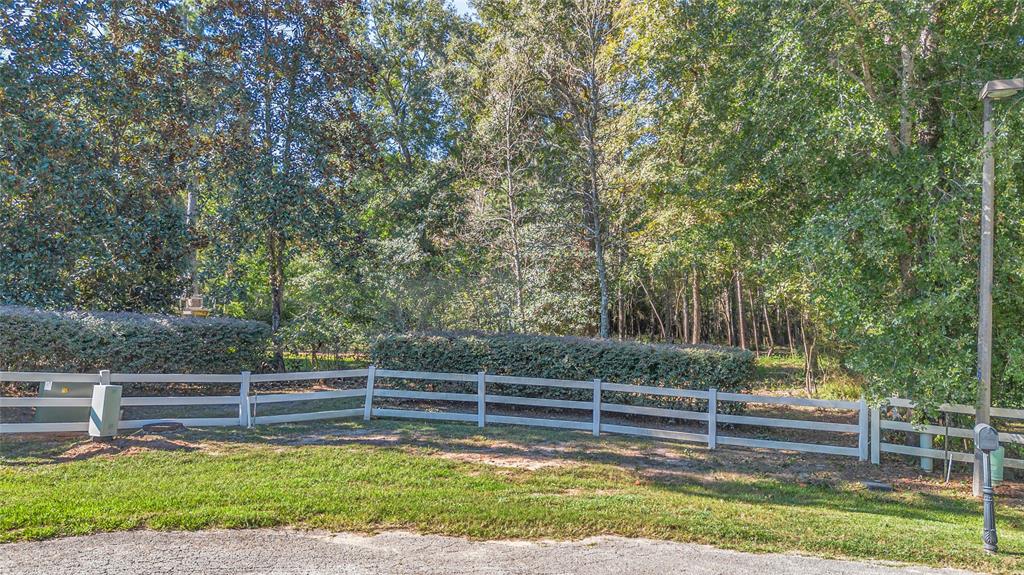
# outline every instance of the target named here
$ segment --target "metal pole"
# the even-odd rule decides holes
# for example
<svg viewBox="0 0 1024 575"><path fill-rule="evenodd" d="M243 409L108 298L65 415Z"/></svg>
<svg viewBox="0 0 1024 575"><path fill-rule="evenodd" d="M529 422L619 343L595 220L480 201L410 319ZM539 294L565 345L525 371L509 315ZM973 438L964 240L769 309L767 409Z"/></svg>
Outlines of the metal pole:
<svg viewBox="0 0 1024 575"><path fill-rule="evenodd" d="M979 294L978 363L978 380L976 418L976 423L990 423L991 394L992 305L993 257L994 203L994 172L992 104L991 98L983 98L983 168ZM975 496L982 495L982 452L975 446L975 459L973 479L973 491Z"/></svg>
<svg viewBox="0 0 1024 575"><path fill-rule="evenodd" d="M987 451L983 453L983 530L982 537L984 550L989 553L996 553L998 542L995 520L994 501L994 492L991 481L990 456L990 452Z"/></svg>

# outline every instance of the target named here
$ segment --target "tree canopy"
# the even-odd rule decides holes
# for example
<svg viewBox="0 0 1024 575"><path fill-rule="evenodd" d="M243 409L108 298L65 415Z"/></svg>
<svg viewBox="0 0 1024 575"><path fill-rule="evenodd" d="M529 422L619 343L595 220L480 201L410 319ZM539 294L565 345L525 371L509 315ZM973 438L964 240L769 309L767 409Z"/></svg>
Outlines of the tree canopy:
<svg viewBox="0 0 1024 575"><path fill-rule="evenodd" d="M928 403L974 400L981 148L979 87L986 80L1024 75L1024 12L1015 0L868 2L851 1L478 0L467 17L440 0L83 2L11 0L0 11L0 302L46 307L165 312L193 285L214 298L217 313L271 321L280 354L287 350L321 353L361 347L375 333L431 329L476 329L737 345L763 353L794 351L805 356L808 387L820 376L820 354L858 375L875 397L897 393ZM1006 404L1024 404L1024 195L1023 105L1015 98L996 105L995 397ZM197 215L186 222L188 197L197 198Z"/></svg>

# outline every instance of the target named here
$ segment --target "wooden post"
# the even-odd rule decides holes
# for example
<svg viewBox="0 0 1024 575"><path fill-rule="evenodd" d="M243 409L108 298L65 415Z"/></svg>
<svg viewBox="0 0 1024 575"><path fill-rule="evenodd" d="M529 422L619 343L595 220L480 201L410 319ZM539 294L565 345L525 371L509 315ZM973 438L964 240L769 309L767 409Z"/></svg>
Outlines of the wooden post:
<svg viewBox="0 0 1024 575"><path fill-rule="evenodd" d="M859 461L867 461L869 456L870 432L868 422L868 406L865 398L863 396L859 401L858 424L859 430L858 435Z"/></svg>
<svg viewBox="0 0 1024 575"><path fill-rule="evenodd" d="M717 445L717 388L710 388L708 391L708 449L716 449Z"/></svg>
<svg viewBox="0 0 1024 575"><path fill-rule="evenodd" d="M242 371L241 374L239 398L239 424L241 427L248 428L252 426L250 415L250 403L249 396L251 371Z"/></svg>
<svg viewBox="0 0 1024 575"><path fill-rule="evenodd" d="M919 447L923 449L933 449L933 435L928 433L919 433ZM920 466L923 471L928 472L933 472L933 459L929 456L922 456L920 459Z"/></svg>
<svg viewBox="0 0 1024 575"><path fill-rule="evenodd" d="M876 407L871 409L871 462L874 464L880 464L880 445L882 438L881 439L880 416L880 408Z"/></svg>
<svg viewBox="0 0 1024 575"><path fill-rule="evenodd" d="M477 373L477 389L478 427L482 428L485 427L486 417L485 413L486 405L485 399L486 395L485 372L482 371Z"/></svg>
<svg viewBox="0 0 1024 575"><path fill-rule="evenodd" d="M366 393L364 407L364 420L368 421L371 419L372 411L372 403L375 379L375 373L376 369L374 365L370 365L368 371Z"/></svg>
<svg viewBox="0 0 1024 575"><path fill-rule="evenodd" d="M601 403L601 379L593 379L593 435L596 437L600 436Z"/></svg>
<svg viewBox="0 0 1024 575"><path fill-rule="evenodd" d="M91 407L88 422L88 433L92 438L105 440L110 439L117 435L119 428L121 406L122 386L110 384L110 370L100 370L99 375L99 385L93 385Z"/></svg>

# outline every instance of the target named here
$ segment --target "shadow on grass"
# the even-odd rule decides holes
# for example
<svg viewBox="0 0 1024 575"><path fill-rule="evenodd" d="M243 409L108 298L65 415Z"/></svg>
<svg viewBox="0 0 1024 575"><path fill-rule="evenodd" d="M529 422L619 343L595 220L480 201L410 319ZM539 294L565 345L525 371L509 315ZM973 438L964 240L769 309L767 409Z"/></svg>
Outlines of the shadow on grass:
<svg viewBox="0 0 1024 575"><path fill-rule="evenodd" d="M3 464L13 466L26 466L64 463L85 460L100 456L111 456L149 451L178 451L185 452L196 451L200 448L172 435L167 436L155 435L136 435L132 434L108 440L95 441L90 439L83 440L79 437L58 441L50 441L45 443L25 441L12 449L13 454L6 454L7 449L0 453L5 458Z"/></svg>
<svg viewBox="0 0 1024 575"><path fill-rule="evenodd" d="M762 479L749 481L743 480L717 480L712 482L692 483L655 484L651 487L673 493L755 505L767 505L806 508L824 508L844 512L941 523L978 521L980 529L981 513L980 504L958 498L931 494L916 494L920 501L909 501L905 498L889 494L848 491L837 491L822 487L797 485ZM1016 530L1024 530L1024 518L1016 514L1000 516L1001 525Z"/></svg>
<svg viewBox="0 0 1024 575"><path fill-rule="evenodd" d="M81 433L73 434L21 434L13 436L0 436L0 461L5 465L23 465L56 463L59 456L73 446L83 441Z"/></svg>

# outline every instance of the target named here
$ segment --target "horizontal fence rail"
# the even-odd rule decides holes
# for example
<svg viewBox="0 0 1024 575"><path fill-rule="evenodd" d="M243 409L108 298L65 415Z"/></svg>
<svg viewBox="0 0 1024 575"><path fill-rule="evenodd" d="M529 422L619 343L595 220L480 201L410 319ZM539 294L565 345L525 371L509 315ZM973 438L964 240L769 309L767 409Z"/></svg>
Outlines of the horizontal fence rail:
<svg viewBox="0 0 1024 575"><path fill-rule="evenodd" d="M716 395L719 401L730 401L747 403L781 405L838 410L856 411L858 415L858 424L846 424L808 420L800 420L723 414L718 416L717 420L722 423L812 431L857 434L857 447L852 447L802 442L780 441L741 437L719 437L718 442L725 445L786 450L856 457L862 461L867 461L869 447L868 406L864 399L858 402L732 393L721 393Z"/></svg>
<svg viewBox="0 0 1024 575"><path fill-rule="evenodd" d="M974 436L973 429L952 425L944 425L939 422L925 424L911 423L909 412L917 407L913 401L903 398L891 398L878 407L871 409L871 436L876 439L871 444L871 461L876 464L880 463L882 453L919 457L922 469L931 470L935 460L948 464L954 462L974 464L973 442ZM943 414L974 416L976 407L962 404L941 404L936 411ZM1024 410L992 407L991 416L998 419L1024 421ZM918 435L918 446L887 442L884 435L885 431L901 432L909 436ZM934 440L937 436L960 439L971 446L964 451L954 448L934 448ZM1001 444L1024 444L1024 434L999 432L999 439ZM1024 459L1005 457L1002 464L1007 468L1024 469ZM901 418L900 409L904 412Z"/></svg>
<svg viewBox="0 0 1024 575"><path fill-rule="evenodd" d="M342 418L402 418L475 423L479 426L504 424L587 431L596 436L606 433L703 443L712 449L722 445L847 456L879 463L883 453L921 458L922 466L933 461L973 463L973 429L933 422L923 425L910 421L909 412L917 407L909 399L893 398L870 410L865 400L844 401L660 387L589 380L554 379L488 374L443 373L370 368L275 374L175 374L0 372L0 382L54 386L94 386L130 384L200 386L237 386L237 395L166 395L122 396L119 408L181 407L187 416L118 420L117 429L136 429L150 423L178 422L188 426L250 426ZM0 397L0 408L93 408L91 397ZM87 432L90 422L7 422L0 416L0 433ZM346 380L356 383L353 388L290 392L275 390L261 393L253 390L253 384L289 384ZM805 409L802 419L748 415L725 407L729 404L777 405ZM733 434L744 427L798 431L803 440L779 440ZM444 382L461 385L462 391L433 391L387 387L388 382ZM572 400L528 396L524 391L531 388L562 388L576 394ZM661 407L629 404L629 397L685 400L683 406ZM237 417L205 417L193 411L210 406L237 408ZM938 412L955 416L974 416L974 406L943 403ZM1024 421L1024 409L991 408L993 418ZM609 422L605 416L631 416L667 420L660 428L634 420ZM820 415L826 410L856 414L856 423L828 421ZM494 412L499 405L560 411L554 414ZM885 432L920 436L919 445L887 442ZM957 439L963 449L935 448L933 437ZM1000 433L1003 444L1024 444L1024 433ZM342 402L320 411L308 411L307 402ZM1004 466L1024 470L1024 459L1005 458ZM844 445L820 440L825 434L847 438ZM275 406L302 410L294 413L264 413ZM691 423L688 429L674 429L680 420Z"/></svg>
<svg viewBox="0 0 1024 575"><path fill-rule="evenodd" d="M240 409L251 415L246 426L282 423L290 423L362 416L363 408L337 409L327 409L309 412L260 415L260 406L295 402L324 401L352 398L362 398L366 396L366 390L362 388L306 392L250 394L248 387L244 405L240 403ZM248 383L284 383L321 380L360 379L368 378L370 369L350 369L344 370L251 375L248 379Z"/></svg>
<svg viewBox="0 0 1024 575"><path fill-rule="evenodd" d="M867 403L720 392L713 390L680 389L589 380L552 379L479 373L472 374L380 369L372 366L360 369L274 374L130 374L123 373L77 374L22 372L0 372L0 381L31 383L238 385L238 395L180 396L126 396L121 399L120 407L166 407L237 406L238 417L192 417L119 420L118 429L134 429L150 423L175 422L193 426L243 426L361 417L367 420L377 417L465 422L484 427L489 424L504 424L587 431L596 436L606 433L678 440L705 444L710 448L725 445L830 454L868 459L869 440ZM777 405L824 410L846 410L858 413L858 424L744 415L719 411L723 402ZM856 436L856 447L804 441L783 441L721 434L724 430L743 426ZM252 389L252 384L284 384L329 380L366 380L356 388L315 391L258 393ZM91 398L0 397L0 407L90 407ZM89 423L0 423L0 433L86 431ZM424 391L381 386L395 380L407 382L443 382L475 386L475 392ZM589 392L587 400L521 396L518 391L531 388L553 388ZM687 400L686 408L633 405L622 397L650 397ZM561 410L557 416L487 412L489 405ZM609 422L604 416L635 416L668 420L669 429L630 422ZM308 402L341 401L351 399L363 405L313 411L302 408ZM277 405L303 410L295 413L263 413ZM671 429L675 421L687 421L704 429ZM616 402L605 398L614 393Z"/></svg>
<svg viewBox="0 0 1024 575"><path fill-rule="evenodd" d="M55 384L99 384L101 380L100 374L45 373L35 372L0 372L0 382ZM0 397L0 408L31 408L38 407L87 408L91 407L92 401L90 397L70 397L66 398L54 397ZM84 420L80 422L57 422L7 423L0 413L0 433L51 433L88 432L88 422Z"/></svg>

